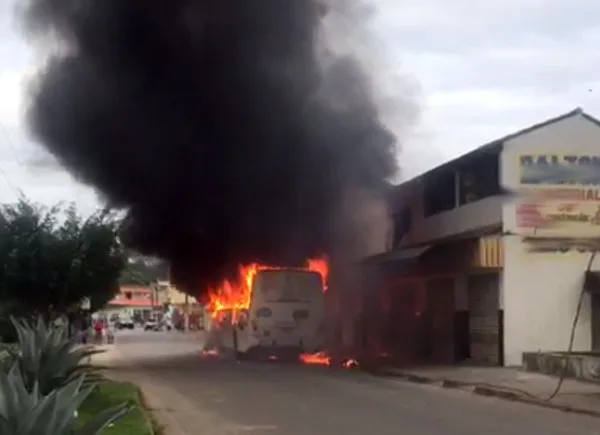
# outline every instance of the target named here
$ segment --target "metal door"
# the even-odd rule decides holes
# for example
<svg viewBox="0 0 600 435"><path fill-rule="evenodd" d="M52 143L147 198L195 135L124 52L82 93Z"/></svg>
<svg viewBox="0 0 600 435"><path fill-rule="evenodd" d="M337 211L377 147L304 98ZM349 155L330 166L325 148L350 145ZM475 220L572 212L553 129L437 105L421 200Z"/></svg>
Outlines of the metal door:
<svg viewBox="0 0 600 435"><path fill-rule="evenodd" d="M501 332L499 326L499 305L498 301L499 297L499 275L496 273L472 275L468 277L468 290L469 327L471 355L471 360L476 363L494 365L498 365L500 361L499 348L499 335Z"/></svg>
<svg viewBox="0 0 600 435"><path fill-rule="evenodd" d="M427 317L429 325L428 329L430 332L432 362L443 363L452 363L454 360L454 284L454 278L439 278L427 281Z"/></svg>

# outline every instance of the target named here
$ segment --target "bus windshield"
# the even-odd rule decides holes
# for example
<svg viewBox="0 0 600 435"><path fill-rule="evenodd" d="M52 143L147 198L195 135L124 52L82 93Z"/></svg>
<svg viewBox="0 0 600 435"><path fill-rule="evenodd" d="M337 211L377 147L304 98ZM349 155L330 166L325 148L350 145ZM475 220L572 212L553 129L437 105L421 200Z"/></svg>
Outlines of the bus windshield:
<svg viewBox="0 0 600 435"><path fill-rule="evenodd" d="M323 287L322 279L320 273L309 271L283 270L261 271L256 275L253 284L253 294L264 301L272 303L275 302L310 302L318 298L322 297Z"/></svg>

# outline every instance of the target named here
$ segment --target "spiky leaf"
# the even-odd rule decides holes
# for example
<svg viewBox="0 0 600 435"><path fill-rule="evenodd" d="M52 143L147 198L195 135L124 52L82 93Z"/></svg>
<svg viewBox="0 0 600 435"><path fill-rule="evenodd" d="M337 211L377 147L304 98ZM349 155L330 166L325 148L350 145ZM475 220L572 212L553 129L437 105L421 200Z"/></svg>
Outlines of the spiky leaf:
<svg viewBox="0 0 600 435"><path fill-rule="evenodd" d="M103 411L98 414L91 420L78 430L75 433L75 435L94 435L102 433L105 429L124 415L132 410L135 407L127 403L122 404L117 406Z"/></svg>
<svg viewBox="0 0 600 435"><path fill-rule="evenodd" d="M82 377L44 396L35 385L32 391L28 391L19 369L16 365L7 373L0 373L0 435L99 435L111 423L115 421L132 408L126 403L102 412L81 428L75 416L75 412L89 395L93 388L82 388L84 381Z"/></svg>
<svg viewBox="0 0 600 435"><path fill-rule="evenodd" d="M27 388L30 392L34 384L38 384L41 394L46 395L55 389L74 381L84 375L91 381L96 380L98 368L86 363L87 358L104 351L97 350L90 346L81 346L76 339L68 339L64 327L55 327L47 325L40 316L35 324L19 319L11 318L18 336L18 345L17 360Z"/></svg>

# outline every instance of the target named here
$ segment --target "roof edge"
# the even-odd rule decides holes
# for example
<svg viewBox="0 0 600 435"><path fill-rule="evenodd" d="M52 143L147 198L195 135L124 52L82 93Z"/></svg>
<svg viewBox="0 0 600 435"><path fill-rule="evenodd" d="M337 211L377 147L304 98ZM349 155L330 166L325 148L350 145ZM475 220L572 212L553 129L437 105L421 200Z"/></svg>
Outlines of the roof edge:
<svg viewBox="0 0 600 435"><path fill-rule="evenodd" d="M396 188L416 182L444 168L460 162L481 152L494 152L497 148L499 152L506 141L511 140L557 122L567 119L574 116L581 116L587 120L600 126L600 120L588 114L580 107L576 107L575 109L557 116L550 118L497 139L480 146L459 156L449 160L431 169L412 178L402 182L393 187Z"/></svg>

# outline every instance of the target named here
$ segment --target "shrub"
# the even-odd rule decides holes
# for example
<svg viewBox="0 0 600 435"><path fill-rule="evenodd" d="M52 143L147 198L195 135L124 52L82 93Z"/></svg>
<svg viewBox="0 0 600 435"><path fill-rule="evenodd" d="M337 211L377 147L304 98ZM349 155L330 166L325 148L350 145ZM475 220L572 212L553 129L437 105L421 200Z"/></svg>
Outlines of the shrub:
<svg viewBox="0 0 600 435"><path fill-rule="evenodd" d="M127 403L102 411L84 424L77 422L76 411L90 393L94 387L82 388L84 380L84 375L72 382L45 395L41 394L38 384L34 383L33 388L29 391L17 363L6 373L0 372L0 435L39 435L43 434L62 435L92 435L101 434L108 426L130 410L131 406Z"/></svg>
<svg viewBox="0 0 600 435"><path fill-rule="evenodd" d="M47 326L40 316L35 324L22 320L11 318L18 336L18 343L11 359L17 363L27 390L31 392L36 385L41 395L47 395L53 390L78 380L85 374L86 383L94 382L99 379L97 369L86 361L89 357L102 351L95 350L90 346L83 346L78 343L77 338L68 339L66 327Z"/></svg>

